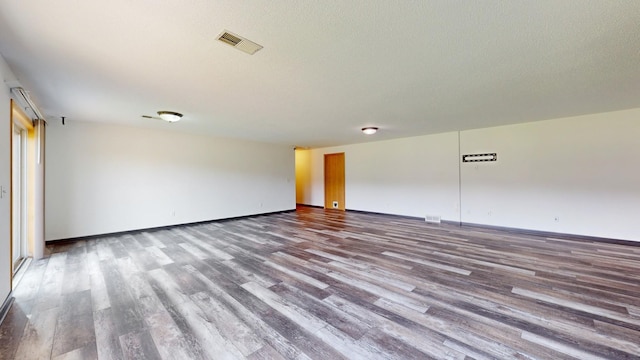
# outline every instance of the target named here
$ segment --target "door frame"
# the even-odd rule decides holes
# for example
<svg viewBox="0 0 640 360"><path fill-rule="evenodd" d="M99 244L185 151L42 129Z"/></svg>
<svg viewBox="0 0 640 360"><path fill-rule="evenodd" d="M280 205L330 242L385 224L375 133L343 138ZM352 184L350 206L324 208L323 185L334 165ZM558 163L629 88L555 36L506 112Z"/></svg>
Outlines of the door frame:
<svg viewBox="0 0 640 360"><path fill-rule="evenodd" d="M9 188L10 214L10 238L9 265L10 277L12 280L12 288L15 284L14 279L17 271L24 262L29 257L29 248L31 237L29 233L29 217L32 204L30 204L30 197L32 182L30 182L32 157L30 155L32 143L35 139L34 134L34 125L32 121L12 98L10 101L10 157L10 184ZM21 205L20 214L15 214L14 207L14 197L16 196L14 188L14 134L16 128L20 129L22 136L21 143L21 166ZM22 240L20 245L22 246L21 252L23 259L18 266L15 266L13 257L14 253L14 229L16 216L20 216L21 220L19 225L21 229Z"/></svg>

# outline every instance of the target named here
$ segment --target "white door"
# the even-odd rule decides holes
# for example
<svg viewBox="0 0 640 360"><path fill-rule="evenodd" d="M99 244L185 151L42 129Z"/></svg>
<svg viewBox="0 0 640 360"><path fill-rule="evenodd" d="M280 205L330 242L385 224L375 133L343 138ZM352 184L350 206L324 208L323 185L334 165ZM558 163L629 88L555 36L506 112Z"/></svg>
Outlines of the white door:
<svg viewBox="0 0 640 360"><path fill-rule="evenodd" d="M13 137L12 162L13 166L12 173L12 210L13 218L12 251L12 267L14 274L26 256L26 178L25 174L26 162L26 131L14 125Z"/></svg>

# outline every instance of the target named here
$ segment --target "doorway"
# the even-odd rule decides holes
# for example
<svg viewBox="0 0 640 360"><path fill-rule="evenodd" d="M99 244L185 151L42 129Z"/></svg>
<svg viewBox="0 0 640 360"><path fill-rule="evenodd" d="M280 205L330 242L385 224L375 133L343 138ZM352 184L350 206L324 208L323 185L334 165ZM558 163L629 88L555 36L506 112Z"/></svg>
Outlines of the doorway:
<svg viewBox="0 0 640 360"><path fill-rule="evenodd" d="M26 170L27 130L14 123L12 134L12 156L11 161L12 165L11 198L12 206L11 227L12 231L11 254L12 272L14 276L22 263L26 259L27 249L27 241L26 184Z"/></svg>
<svg viewBox="0 0 640 360"><path fill-rule="evenodd" d="M324 177L325 199L324 207L327 209L332 209L345 210L345 153L336 153L334 154L324 154Z"/></svg>

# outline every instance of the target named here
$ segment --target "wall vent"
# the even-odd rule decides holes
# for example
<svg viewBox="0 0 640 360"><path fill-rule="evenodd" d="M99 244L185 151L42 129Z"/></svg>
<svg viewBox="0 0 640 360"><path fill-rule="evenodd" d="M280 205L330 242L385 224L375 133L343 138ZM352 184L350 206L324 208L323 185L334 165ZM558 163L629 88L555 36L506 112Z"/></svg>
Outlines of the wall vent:
<svg viewBox="0 0 640 360"><path fill-rule="evenodd" d="M436 215L426 215L425 218L425 222L430 223L437 223L437 224L441 223L441 217Z"/></svg>
<svg viewBox="0 0 640 360"><path fill-rule="evenodd" d="M242 37L238 35L225 30L217 37L217 41L218 40L248 54L252 55L264 47L254 42Z"/></svg>

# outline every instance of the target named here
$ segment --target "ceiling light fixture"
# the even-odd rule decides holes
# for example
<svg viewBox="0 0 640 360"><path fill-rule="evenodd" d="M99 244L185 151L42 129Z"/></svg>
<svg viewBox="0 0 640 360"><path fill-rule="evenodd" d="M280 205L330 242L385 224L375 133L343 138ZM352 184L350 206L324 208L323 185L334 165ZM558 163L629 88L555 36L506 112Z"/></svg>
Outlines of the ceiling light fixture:
<svg viewBox="0 0 640 360"><path fill-rule="evenodd" d="M179 121L182 117L183 115L179 113L170 111L158 111L157 113L161 119L162 119L168 122L175 122Z"/></svg>
<svg viewBox="0 0 640 360"><path fill-rule="evenodd" d="M376 127L365 127L361 129L363 133L367 135L371 135L375 134L378 130L378 128Z"/></svg>

